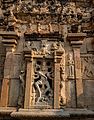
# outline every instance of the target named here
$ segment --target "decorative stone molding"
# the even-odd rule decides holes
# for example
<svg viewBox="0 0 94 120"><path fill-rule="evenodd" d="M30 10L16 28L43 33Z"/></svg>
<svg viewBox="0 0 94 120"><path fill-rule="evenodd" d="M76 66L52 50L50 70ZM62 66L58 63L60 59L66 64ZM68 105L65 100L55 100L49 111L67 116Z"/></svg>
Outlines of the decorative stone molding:
<svg viewBox="0 0 94 120"><path fill-rule="evenodd" d="M74 33L76 34L72 33L68 33L68 36L67 37L70 43L73 47L80 47L83 43L84 38L86 37L86 33Z"/></svg>
<svg viewBox="0 0 94 120"><path fill-rule="evenodd" d="M18 37L16 33L14 32L1 32L0 34L2 37L2 42L3 44L6 48L7 49L13 50L14 51L16 47L18 39Z"/></svg>

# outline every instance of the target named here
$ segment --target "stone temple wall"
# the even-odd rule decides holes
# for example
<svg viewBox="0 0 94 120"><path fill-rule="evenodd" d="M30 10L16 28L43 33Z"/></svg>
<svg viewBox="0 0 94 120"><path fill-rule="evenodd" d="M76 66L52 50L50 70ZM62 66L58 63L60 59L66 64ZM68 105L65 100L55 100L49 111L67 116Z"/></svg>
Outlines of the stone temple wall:
<svg viewBox="0 0 94 120"><path fill-rule="evenodd" d="M55 119L66 119L84 120L82 119L91 120L94 118L94 112L93 114L94 106L94 44L94 0L2 0L0 3L0 115L0 119L41 119L41 117Z"/></svg>

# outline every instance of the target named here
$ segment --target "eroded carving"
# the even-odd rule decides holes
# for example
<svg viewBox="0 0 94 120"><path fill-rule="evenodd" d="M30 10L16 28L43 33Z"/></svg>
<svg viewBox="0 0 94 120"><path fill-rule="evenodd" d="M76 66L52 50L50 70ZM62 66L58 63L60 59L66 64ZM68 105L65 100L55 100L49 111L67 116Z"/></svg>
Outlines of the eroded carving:
<svg viewBox="0 0 94 120"><path fill-rule="evenodd" d="M35 101L34 99L35 103L34 104L38 105L42 104L40 105L52 105L53 97L53 88L52 84L53 80L53 74L52 76L53 72L52 63L50 60L48 61L45 60L44 62L41 58L41 60L36 60L36 62L34 66L35 67L34 74L34 83L33 81L34 88L33 88L35 92Z"/></svg>
<svg viewBox="0 0 94 120"><path fill-rule="evenodd" d="M48 45L47 41L42 41L41 49L40 50L42 55L50 54L50 51L48 50L49 44Z"/></svg>
<svg viewBox="0 0 94 120"><path fill-rule="evenodd" d="M73 79L74 79L74 62L72 53L69 53L68 56L68 78Z"/></svg>
<svg viewBox="0 0 94 120"><path fill-rule="evenodd" d="M83 66L83 79L94 79L94 71L93 73L94 69L94 56L84 56L86 57L82 58Z"/></svg>
<svg viewBox="0 0 94 120"><path fill-rule="evenodd" d="M25 86L25 72L23 71L21 71L21 74L19 76L19 80L20 84L19 93L18 102L17 103L18 107L23 107L24 99Z"/></svg>

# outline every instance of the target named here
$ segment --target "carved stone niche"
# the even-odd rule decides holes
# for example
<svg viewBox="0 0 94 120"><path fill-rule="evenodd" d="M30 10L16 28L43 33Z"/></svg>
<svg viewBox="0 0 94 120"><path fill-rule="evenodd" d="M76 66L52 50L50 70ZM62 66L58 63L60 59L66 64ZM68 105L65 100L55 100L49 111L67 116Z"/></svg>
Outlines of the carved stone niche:
<svg viewBox="0 0 94 120"><path fill-rule="evenodd" d="M62 93L60 93L60 89L62 91L60 87L61 80L60 73L60 69L63 65L63 69L65 67L64 64L65 59L64 54L65 54L62 43L57 41L59 40L58 39L53 37L54 38L48 38L46 35L46 38L39 38L41 37L36 38L36 41L32 39L33 40L26 40L26 44L24 50L24 54L27 65L26 81L25 97L24 108L51 108L49 109L56 108L60 108L60 98L62 95ZM62 77L64 74L63 72Z"/></svg>

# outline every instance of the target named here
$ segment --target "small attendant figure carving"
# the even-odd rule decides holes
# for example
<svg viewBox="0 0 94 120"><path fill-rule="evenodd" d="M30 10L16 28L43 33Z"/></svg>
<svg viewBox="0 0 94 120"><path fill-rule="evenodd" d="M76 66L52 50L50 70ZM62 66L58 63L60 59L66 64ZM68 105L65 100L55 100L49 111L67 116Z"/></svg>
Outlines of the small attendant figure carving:
<svg viewBox="0 0 94 120"><path fill-rule="evenodd" d="M21 71L21 74L19 75L20 85L19 93L18 102L18 107L20 107L18 108L23 107L24 94L24 87L25 89L24 84L25 86L24 82L24 78L25 74L24 71Z"/></svg>
<svg viewBox="0 0 94 120"><path fill-rule="evenodd" d="M45 55L49 54L50 56L50 51L48 50L49 44L47 44L47 40L46 42L42 42L41 54L44 55Z"/></svg>
<svg viewBox="0 0 94 120"><path fill-rule="evenodd" d="M74 64L73 55L70 53L69 52L68 59L68 70L69 74L68 77L72 79L74 79Z"/></svg>

